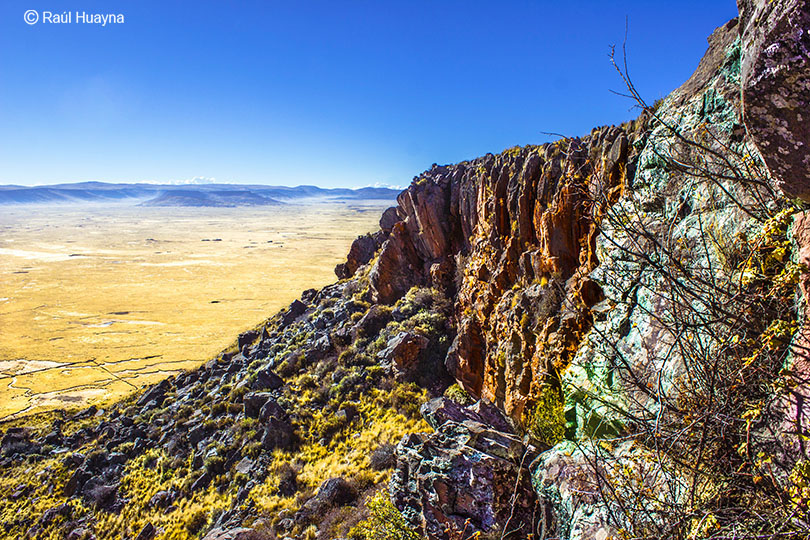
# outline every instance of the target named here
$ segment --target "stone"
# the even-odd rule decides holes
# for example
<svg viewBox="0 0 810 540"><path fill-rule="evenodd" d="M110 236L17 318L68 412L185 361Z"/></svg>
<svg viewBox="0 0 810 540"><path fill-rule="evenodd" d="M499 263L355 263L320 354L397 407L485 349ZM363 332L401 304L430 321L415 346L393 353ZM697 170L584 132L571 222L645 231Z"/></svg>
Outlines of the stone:
<svg viewBox="0 0 810 540"><path fill-rule="evenodd" d="M338 264L335 269L335 273L339 279L346 279L352 277L359 267L368 263L372 258L380 246L378 239L371 235L365 235L357 238L352 244L345 263Z"/></svg>
<svg viewBox="0 0 810 540"><path fill-rule="evenodd" d="M738 0L740 12L741 54L741 82L743 102L743 117L748 135L752 138L763 157L779 188L788 196L810 201L810 123L807 118L810 108L810 6L808 0Z"/></svg>
<svg viewBox="0 0 810 540"><path fill-rule="evenodd" d="M290 305L284 314L281 320L281 325L285 327L289 325L306 312L307 305L299 300L294 300Z"/></svg>
<svg viewBox="0 0 810 540"><path fill-rule="evenodd" d="M264 403L259 413L258 419L262 422L266 422L272 419L275 420L282 421L287 419L287 413L273 398Z"/></svg>
<svg viewBox="0 0 810 540"><path fill-rule="evenodd" d="M272 369L271 365L266 365L258 370L254 381L250 387L254 390L275 390L283 386L284 382Z"/></svg>
<svg viewBox="0 0 810 540"><path fill-rule="evenodd" d="M222 528L216 528L211 530L204 536L202 540L270 540L270 536L257 530L241 527L228 529Z"/></svg>
<svg viewBox="0 0 810 540"><path fill-rule="evenodd" d="M141 530L134 540L150 540L154 537L156 533L156 529L151 523L147 523Z"/></svg>
<svg viewBox="0 0 810 540"><path fill-rule="evenodd" d="M273 399L273 394L266 392L249 392L243 396L243 405L245 416L252 418L258 418L262 407L269 401Z"/></svg>
<svg viewBox="0 0 810 540"><path fill-rule="evenodd" d="M165 393L168 391L170 386L168 380L165 379L154 385L148 390L137 400L136 404L141 407L146 405L151 402L155 402L156 406L160 406L163 402Z"/></svg>
<svg viewBox="0 0 810 540"><path fill-rule="evenodd" d="M288 449L292 446L294 427L288 422L271 418L266 427L261 440L262 447L267 451L271 451L275 449Z"/></svg>
<svg viewBox="0 0 810 540"><path fill-rule="evenodd" d="M423 335L413 332L400 332L389 340L385 349L377 355L387 364L391 366L395 374L401 377L408 379L413 378L416 374L422 352L427 348L429 341Z"/></svg>
<svg viewBox="0 0 810 540"><path fill-rule="evenodd" d="M196 493L207 487L211 480L211 477L208 472L205 472L196 479L190 487L190 493Z"/></svg>
<svg viewBox="0 0 810 540"><path fill-rule="evenodd" d="M427 419L437 426L435 433L405 435L396 448L397 463L389 485L392 502L419 533L429 538L448 539L461 535L495 535L509 539L525 538L535 533L542 510L531 487L528 466L537 454L536 450L523 444L514 434L497 432L475 420L482 418L479 414L443 398L436 398L423 408Z"/></svg>
<svg viewBox="0 0 810 540"><path fill-rule="evenodd" d="M78 468L73 473L65 484L64 491L65 496L70 497L77 493L84 485L87 480L89 480L92 475L84 468Z"/></svg>
<svg viewBox="0 0 810 540"><path fill-rule="evenodd" d="M396 207L388 207L383 213L380 219L379 225L381 230L386 233L390 233L396 223L401 221Z"/></svg>
<svg viewBox="0 0 810 540"><path fill-rule="evenodd" d="M241 334L239 334L237 342L239 350L242 350L245 346L250 345L259 338L259 331L254 329L255 330L250 330Z"/></svg>

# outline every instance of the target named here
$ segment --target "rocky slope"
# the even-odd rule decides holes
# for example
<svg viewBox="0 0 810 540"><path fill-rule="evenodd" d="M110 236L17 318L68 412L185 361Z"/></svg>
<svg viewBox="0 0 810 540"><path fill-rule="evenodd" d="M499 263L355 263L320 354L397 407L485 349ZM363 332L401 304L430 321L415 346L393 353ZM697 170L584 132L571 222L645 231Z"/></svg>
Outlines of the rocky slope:
<svg viewBox="0 0 810 540"><path fill-rule="evenodd" d="M2 528L9 537L56 538L395 538L797 538L809 535L810 469L806 451L809 362L807 352L808 230L802 200L807 193L806 111L808 4L797 1L740 0L741 17L717 29L694 76L660 104L646 105L636 121L543 146L516 148L455 165L435 166L417 177L381 219L379 232L355 241L334 285L305 295L200 369L162 383L105 410L30 419L5 429L2 441Z"/></svg>

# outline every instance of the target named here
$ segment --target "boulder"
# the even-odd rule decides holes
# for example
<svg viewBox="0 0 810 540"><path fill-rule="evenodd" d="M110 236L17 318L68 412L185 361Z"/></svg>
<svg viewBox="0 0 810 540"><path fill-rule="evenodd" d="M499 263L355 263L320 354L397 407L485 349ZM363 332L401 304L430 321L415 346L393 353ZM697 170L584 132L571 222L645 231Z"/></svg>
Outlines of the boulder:
<svg viewBox="0 0 810 540"><path fill-rule="evenodd" d="M294 427L287 421L270 418L261 440L261 444L266 451L271 451L277 448L282 449L289 449L292 445L294 438Z"/></svg>
<svg viewBox="0 0 810 540"><path fill-rule="evenodd" d="M348 481L341 477L335 477L327 480L320 485L316 493L315 497L324 503L329 506L342 506L354 502L358 494L356 489Z"/></svg>
<svg viewBox="0 0 810 540"><path fill-rule="evenodd" d="M281 324L284 327L289 326L293 322L299 317L304 314L307 308L307 305L299 300L294 300L286 311L282 317Z"/></svg>
<svg viewBox="0 0 810 540"><path fill-rule="evenodd" d="M271 537L264 533L248 528L239 527L227 529L223 528L216 528L211 530L204 536L202 540L269 540Z"/></svg>
<svg viewBox="0 0 810 540"><path fill-rule="evenodd" d="M337 265L335 269L335 273L339 279L346 279L351 277L359 267L368 263L372 258L380 246L377 237L370 235L365 235L357 238L352 244L346 262Z"/></svg>
<svg viewBox="0 0 810 540"><path fill-rule="evenodd" d="M255 329L243 333L238 336L238 342L237 340L239 350L241 350L247 345L253 344L259 336L259 331Z"/></svg>
<svg viewBox="0 0 810 540"><path fill-rule="evenodd" d="M151 402L154 402L156 406L160 406L163 403L165 394L169 390L170 385L168 380L164 379L150 388L137 400L136 404L141 407L145 406Z"/></svg>
<svg viewBox="0 0 810 540"><path fill-rule="evenodd" d="M741 82L743 102L743 118L748 134L754 141L781 190L789 196L810 200L810 123L806 117L810 108L810 3L806 0L738 0L742 49Z"/></svg>
<svg viewBox="0 0 810 540"><path fill-rule="evenodd" d="M262 422L267 422L274 419L274 420L283 421L287 419L287 414L283 407L281 407L275 399L270 399L262 407L259 413L259 420Z"/></svg>
<svg viewBox="0 0 810 540"><path fill-rule="evenodd" d="M507 539L525 538L535 533L542 509L532 489L528 466L537 454L536 449L525 445L512 433L499 432L479 422L481 414L442 398L437 398L422 409L436 431L430 434L412 434L404 436L396 448L397 462L389 487L392 501L410 523L425 537L447 539L455 537L494 534Z"/></svg>
<svg viewBox="0 0 810 540"><path fill-rule="evenodd" d="M418 366L421 354L427 347L429 343L428 339L420 334L413 332L400 332L389 340L385 349L378 354L386 365L390 365L396 375L408 379L413 377Z"/></svg>
<svg viewBox="0 0 810 540"><path fill-rule="evenodd" d="M193 494L198 492L206 488L211 480L211 475L207 472L205 472L196 479L190 487L190 492Z"/></svg>
<svg viewBox="0 0 810 540"><path fill-rule="evenodd" d="M384 211L382 215L379 223L380 229L386 233L390 233L396 223L401 221L396 207L390 207Z"/></svg>
<svg viewBox="0 0 810 540"><path fill-rule="evenodd" d="M252 418L258 418L262 407L269 401L273 399L272 394L265 392L249 392L243 398L243 404L245 416Z"/></svg>
<svg viewBox="0 0 810 540"><path fill-rule="evenodd" d="M284 382L272 369L270 365L267 365L257 370L255 379L251 385L252 390L275 390L283 386Z"/></svg>

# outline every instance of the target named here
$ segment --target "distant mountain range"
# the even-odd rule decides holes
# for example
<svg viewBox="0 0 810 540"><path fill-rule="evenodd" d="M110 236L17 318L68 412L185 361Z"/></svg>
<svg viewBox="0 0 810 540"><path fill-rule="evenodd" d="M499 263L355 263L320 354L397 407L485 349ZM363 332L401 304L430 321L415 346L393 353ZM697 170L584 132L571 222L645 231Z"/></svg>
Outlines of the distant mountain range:
<svg viewBox="0 0 810 540"><path fill-rule="evenodd" d="M342 188L330 189L313 186L300 186L294 187L276 186L224 184L184 185L136 184L118 184L99 182L84 182L80 183L32 187L11 185L0 186L0 205L23 204L46 204L96 202L130 202L144 206L228 207L245 206L267 206L304 199L352 200L393 200L399 194L399 190L371 187L352 189Z"/></svg>

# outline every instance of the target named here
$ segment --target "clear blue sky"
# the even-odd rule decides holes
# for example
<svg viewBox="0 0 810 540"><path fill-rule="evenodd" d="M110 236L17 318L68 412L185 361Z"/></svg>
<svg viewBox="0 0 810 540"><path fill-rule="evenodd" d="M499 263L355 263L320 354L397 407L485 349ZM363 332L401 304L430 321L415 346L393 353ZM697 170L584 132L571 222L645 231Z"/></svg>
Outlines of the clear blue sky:
<svg viewBox="0 0 810 540"><path fill-rule="evenodd" d="M704 51L710 31L736 15L735 0L499 1L289 1L25 0L2 0L0 7L0 182L29 185L94 180L115 182L180 180L208 176L224 182L357 187L378 182L402 186L433 163L451 163L514 146L547 141L544 131L582 136L595 126L622 122L636 115L628 101L609 92L623 89L608 60L609 46L623 41L626 14L629 18L629 66L639 89L651 100L667 95L692 73ZM123 25L26 24L22 15L27 10L125 14Z"/></svg>

